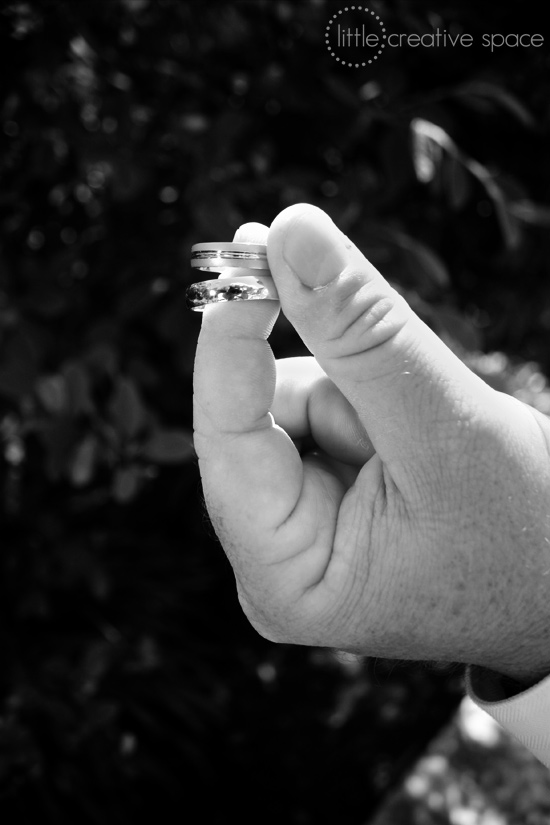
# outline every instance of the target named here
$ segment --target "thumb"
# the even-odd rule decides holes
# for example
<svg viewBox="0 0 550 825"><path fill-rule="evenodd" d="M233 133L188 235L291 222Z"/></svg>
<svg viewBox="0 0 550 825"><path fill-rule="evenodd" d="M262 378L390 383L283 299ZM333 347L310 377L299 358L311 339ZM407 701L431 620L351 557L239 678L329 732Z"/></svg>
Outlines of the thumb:
<svg viewBox="0 0 550 825"><path fill-rule="evenodd" d="M399 474L415 472L428 453L447 456L455 444L458 450L462 442L457 436L472 418L494 401L494 391L471 371L412 310L406 302L321 209L307 204L297 204L282 210L271 226L268 238L268 260L279 294L282 310L326 373L352 404L382 461L396 472L392 476L397 483Z"/></svg>

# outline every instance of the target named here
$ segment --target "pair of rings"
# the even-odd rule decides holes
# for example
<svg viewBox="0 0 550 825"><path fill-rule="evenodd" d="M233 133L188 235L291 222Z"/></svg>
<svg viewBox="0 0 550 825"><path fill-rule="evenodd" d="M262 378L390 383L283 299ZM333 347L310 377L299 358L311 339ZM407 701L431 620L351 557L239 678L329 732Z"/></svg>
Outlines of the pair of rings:
<svg viewBox="0 0 550 825"><path fill-rule="evenodd" d="M228 270L243 269L251 270L250 275L223 275L217 279L204 281L192 284L186 291L186 299L187 307L196 311L201 311L209 304L232 301L255 300L278 300L278 293L269 269L266 246L261 244L234 242L217 242L193 244L191 251L191 267L206 271L224 272Z"/></svg>

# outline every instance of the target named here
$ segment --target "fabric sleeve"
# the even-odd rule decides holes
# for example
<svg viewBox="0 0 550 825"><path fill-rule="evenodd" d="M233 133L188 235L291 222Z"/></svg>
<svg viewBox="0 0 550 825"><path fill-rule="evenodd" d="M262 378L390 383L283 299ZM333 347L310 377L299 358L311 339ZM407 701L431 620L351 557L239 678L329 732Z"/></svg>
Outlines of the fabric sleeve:
<svg viewBox="0 0 550 825"><path fill-rule="evenodd" d="M466 670L466 688L469 696L477 706L481 708L491 716L504 728L527 748L546 766L550 768L550 675L534 685L513 695L506 683L506 679L491 671L475 666L469 666Z"/></svg>

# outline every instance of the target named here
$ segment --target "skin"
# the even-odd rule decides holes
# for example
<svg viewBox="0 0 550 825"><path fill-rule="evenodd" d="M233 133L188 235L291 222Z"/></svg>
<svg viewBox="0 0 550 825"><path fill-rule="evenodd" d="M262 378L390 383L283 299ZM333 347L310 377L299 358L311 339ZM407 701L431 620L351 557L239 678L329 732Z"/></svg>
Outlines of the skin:
<svg viewBox="0 0 550 825"><path fill-rule="evenodd" d="M267 243L269 264L281 300L217 304L205 308L195 363L194 410L195 441L206 504L215 530L233 566L240 603L253 626L271 641L331 647L367 656L475 664L500 673L526 686L550 672L550 421L531 407L486 385L446 347L323 211L304 203L281 211L270 227L247 223L235 234L235 240ZM280 309L299 333L312 357L276 360L267 340ZM314 440L315 450L301 456L295 442L307 435Z"/></svg>

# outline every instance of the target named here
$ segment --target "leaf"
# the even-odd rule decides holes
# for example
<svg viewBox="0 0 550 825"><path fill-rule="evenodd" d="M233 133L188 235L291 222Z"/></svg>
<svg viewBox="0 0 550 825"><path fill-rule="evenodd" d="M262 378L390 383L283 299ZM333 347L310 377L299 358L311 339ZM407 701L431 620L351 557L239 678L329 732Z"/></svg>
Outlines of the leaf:
<svg viewBox="0 0 550 825"><path fill-rule="evenodd" d="M58 481L67 471L74 453L74 447L77 436L77 431L71 419L65 415L60 415L42 422L36 431L43 443L46 451L46 472L50 480Z"/></svg>
<svg viewBox="0 0 550 825"><path fill-rule="evenodd" d="M98 452L98 443L96 438L92 435L87 435L76 448L69 470L69 475L71 480L75 486L79 487L87 485L92 479L96 463Z"/></svg>
<svg viewBox="0 0 550 825"><path fill-rule="evenodd" d="M501 198L493 198L495 209L501 228L506 247L509 249L516 249L521 245L522 233L518 221L510 212L504 197Z"/></svg>
<svg viewBox="0 0 550 825"><path fill-rule="evenodd" d="M428 182L433 179L438 168L434 160L434 145L440 146L440 152L444 149L481 182L492 201L507 249L516 249L521 245L522 235L518 220L510 213L504 193L498 185L489 170L477 161L465 155L443 129L435 124L420 118L415 118L411 123L414 141L413 146L413 158L418 179L423 182Z"/></svg>
<svg viewBox="0 0 550 825"><path fill-rule="evenodd" d="M67 389L64 376L57 374L42 377L37 381L35 390L38 397L46 411L54 415L62 413L67 408Z"/></svg>
<svg viewBox="0 0 550 825"><path fill-rule="evenodd" d="M191 434L185 431L175 430L168 430L158 429L145 444L142 451L142 456L154 462L163 463L178 463L187 460L193 453L193 444Z"/></svg>
<svg viewBox="0 0 550 825"><path fill-rule="evenodd" d="M139 468L133 464L129 466L117 468L114 475L112 487L112 494L116 501L120 503L126 503L133 499L138 491L141 481L141 474Z"/></svg>
<svg viewBox="0 0 550 825"><path fill-rule="evenodd" d="M508 209L511 215L528 224L546 227L550 226L550 206L537 204L527 199L523 199L508 203Z"/></svg>
<svg viewBox="0 0 550 825"><path fill-rule="evenodd" d="M418 180L423 183L427 183L433 180L440 165L444 149L450 151L454 146L453 141L443 129L432 122L419 118L414 118L411 123L411 127L413 143L413 163Z"/></svg>
<svg viewBox="0 0 550 825"><path fill-rule="evenodd" d="M496 182L489 170L477 161L471 158L467 158L463 160L466 167L483 185L488 195L492 201L501 230L505 244L508 249L516 249L520 246L522 239L522 231L518 220L511 212L505 195L503 191Z"/></svg>
<svg viewBox="0 0 550 825"><path fill-rule="evenodd" d="M448 288L450 281L448 272L444 263L435 252L425 245L415 241L409 248L409 250L418 262L422 271L432 283L441 288Z"/></svg>
<svg viewBox="0 0 550 825"><path fill-rule="evenodd" d="M109 412L112 420L119 434L124 438L130 439L136 436L146 422L147 414L136 386L132 379L120 377L118 381L109 406Z"/></svg>
<svg viewBox="0 0 550 825"><path fill-rule="evenodd" d="M75 415L93 412L94 407L91 396L90 380L87 372L82 364L77 361L69 361L63 368L62 373L65 380L67 395L67 401L70 411Z"/></svg>
<svg viewBox="0 0 550 825"><path fill-rule="evenodd" d="M457 210L461 209L467 201L470 191L470 182L464 166L460 158L452 154L445 159L444 170L445 187L449 203L452 209Z"/></svg>
<svg viewBox="0 0 550 825"><path fill-rule="evenodd" d="M386 234L395 245L406 254L406 259L415 281L415 285L417 289L427 285L431 287L435 286L441 289L447 289L450 283L449 273L445 264L442 260L433 250L423 243L403 232L394 228L386 227Z"/></svg>
<svg viewBox="0 0 550 825"><path fill-rule="evenodd" d="M536 128L536 121L534 117L531 113L518 98L506 89L496 84L486 81L476 80L459 87L455 93L459 96L484 98L495 102L505 109L527 128L532 129Z"/></svg>

